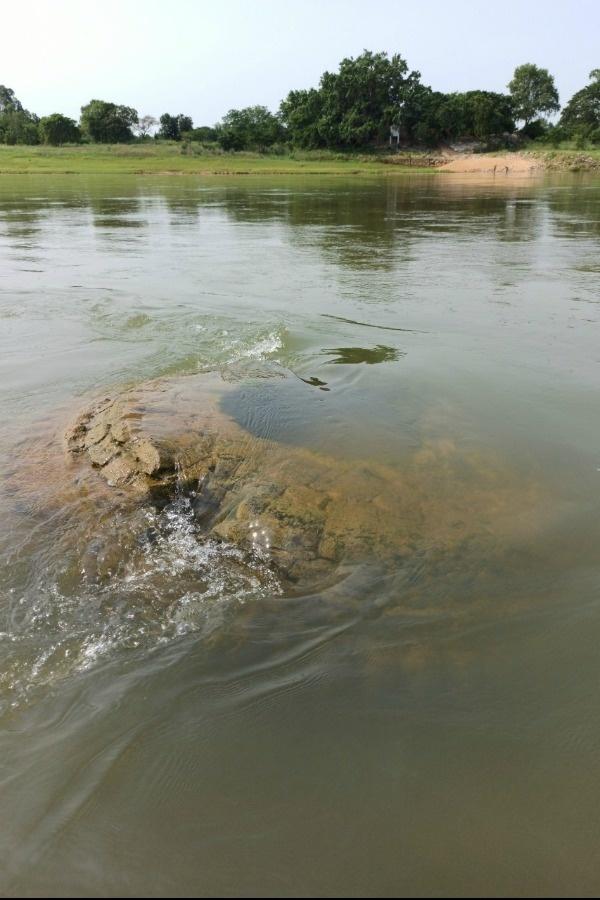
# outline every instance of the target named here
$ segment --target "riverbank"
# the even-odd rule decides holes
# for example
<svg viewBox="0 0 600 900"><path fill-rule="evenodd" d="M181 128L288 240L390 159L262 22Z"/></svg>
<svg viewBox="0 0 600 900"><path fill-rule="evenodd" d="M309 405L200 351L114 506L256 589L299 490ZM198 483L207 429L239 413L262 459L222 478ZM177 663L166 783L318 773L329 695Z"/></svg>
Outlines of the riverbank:
<svg viewBox="0 0 600 900"><path fill-rule="evenodd" d="M426 153L402 153L395 156L336 153L330 151L308 152L294 152L284 155L249 153L223 153L181 144L157 142L142 144L120 145L89 145L57 147L39 146L0 146L0 175L13 174L108 174L165 175L169 174L212 175L348 175L387 174L400 171L419 173L431 172L439 160Z"/></svg>
<svg viewBox="0 0 600 900"><path fill-rule="evenodd" d="M600 172L600 149L593 149L584 151L535 149L522 152L508 152L501 154L480 153L472 154L456 154L440 167L440 171L450 173L459 174L529 176L547 172Z"/></svg>
<svg viewBox="0 0 600 900"><path fill-rule="evenodd" d="M526 154L511 152L503 154L458 154L441 167L441 171L454 174L525 175L532 175L544 171L545 167L543 159Z"/></svg>
<svg viewBox="0 0 600 900"><path fill-rule="evenodd" d="M544 168L548 171L593 172L600 173L600 146L592 149L581 150L565 149L540 150L532 151L531 156L542 161Z"/></svg>
<svg viewBox="0 0 600 900"><path fill-rule="evenodd" d="M59 147L37 146L0 146L0 175L35 174L62 175L198 175L202 176L251 175L371 175L443 173L476 175L501 174L524 176L549 172L600 172L600 149L585 150L536 148L521 152L464 154L447 151L404 151L392 154L364 154L327 151L293 151L284 154L226 153L200 146L162 142L113 145L88 144Z"/></svg>

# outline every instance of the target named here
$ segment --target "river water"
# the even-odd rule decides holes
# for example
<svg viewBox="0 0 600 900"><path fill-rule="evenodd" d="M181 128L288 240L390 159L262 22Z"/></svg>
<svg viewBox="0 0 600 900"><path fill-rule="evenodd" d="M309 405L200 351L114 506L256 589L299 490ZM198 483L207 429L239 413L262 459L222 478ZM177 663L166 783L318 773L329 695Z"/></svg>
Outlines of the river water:
<svg viewBox="0 0 600 900"><path fill-rule="evenodd" d="M483 180L436 176L373 178L6 177L0 180L0 808L0 891L7 896L540 896L597 896L600 886L600 650L600 181L589 178ZM259 559L240 561L238 549L199 539L184 497L162 510L145 510L156 540L134 552L126 541L105 580L89 579L80 567L82 541L94 550L89 517L84 541L78 504L44 505L45 458L56 456L66 421L95 396L154 378L206 373L218 373L228 385L227 410L253 436L337 459L341 467L402 466L417 455L430 454L429 495L439 494L440 511L460 486L470 539L430 553L431 519L407 509L407 523L420 522L415 548L395 569L347 563L324 587L290 591ZM467 461L476 459L503 498L502 529L488 528Z"/></svg>

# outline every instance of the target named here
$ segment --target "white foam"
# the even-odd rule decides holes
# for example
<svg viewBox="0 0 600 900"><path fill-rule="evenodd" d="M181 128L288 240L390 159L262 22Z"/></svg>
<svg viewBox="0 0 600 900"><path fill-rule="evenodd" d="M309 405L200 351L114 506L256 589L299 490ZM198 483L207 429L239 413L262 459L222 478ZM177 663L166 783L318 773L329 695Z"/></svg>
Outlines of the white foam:
<svg viewBox="0 0 600 900"><path fill-rule="evenodd" d="M27 700L33 690L56 683L76 672L84 672L117 653L139 648L153 649L184 634L195 633L206 636L224 625L226 615L237 605L246 604L261 597L281 594L280 583L261 553L246 553L230 544L204 539L198 533L190 500L181 496L162 511L147 510L144 517L148 538L141 541L107 581L95 584L83 577L78 595L65 596L55 583L40 585L34 598L24 598L25 615L17 633L3 632L3 638L20 643L20 651L0 679L9 690L13 707Z"/></svg>

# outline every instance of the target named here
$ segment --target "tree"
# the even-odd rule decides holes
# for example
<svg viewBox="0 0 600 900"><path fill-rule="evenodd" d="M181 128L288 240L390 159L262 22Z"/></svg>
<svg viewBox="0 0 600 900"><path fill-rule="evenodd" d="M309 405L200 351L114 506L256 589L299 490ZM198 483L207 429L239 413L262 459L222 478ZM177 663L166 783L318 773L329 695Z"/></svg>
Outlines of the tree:
<svg viewBox="0 0 600 900"><path fill-rule="evenodd" d="M362 146L387 140L390 126L398 123L402 116L403 105L413 85L420 81L420 74L415 71L409 73L407 62L397 53L390 58L386 53L373 53L365 50L359 57L343 59L336 75L325 73L321 80L321 89L324 93L324 128L330 142L348 146Z"/></svg>
<svg viewBox="0 0 600 900"><path fill-rule="evenodd" d="M25 109L15 95L14 90L0 84L0 143L11 144L35 144L39 143L38 125L39 121L38 117Z"/></svg>
<svg viewBox="0 0 600 900"><path fill-rule="evenodd" d="M213 143L217 141L217 130L215 127L207 126L198 126L190 130L189 135L191 140L207 143Z"/></svg>
<svg viewBox="0 0 600 900"><path fill-rule="evenodd" d="M299 147L316 148L325 145L325 138L321 130L321 119L323 112L323 97L320 91L314 88L307 90L294 90L289 93L286 99L281 102L279 113L280 117L286 128L291 142Z"/></svg>
<svg viewBox="0 0 600 900"><path fill-rule="evenodd" d="M81 133L77 124L74 120L59 113L54 113L41 119L39 125L40 137L44 143L54 145L61 145L67 143L79 143L81 137Z"/></svg>
<svg viewBox="0 0 600 900"><path fill-rule="evenodd" d="M101 143L118 143L130 141L133 137L131 127L139 121L137 111L133 108L95 99L81 108L81 116L80 123L82 131L94 141Z"/></svg>
<svg viewBox="0 0 600 900"><path fill-rule="evenodd" d="M403 106L400 121L402 133L405 139L431 146L441 142L462 139L475 139L484 142L514 130L512 99L507 95L485 91L474 91L447 94L433 91L428 87L418 84L410 93Z"/></svg>
<svg viewBox="0 0 600 900"><path fill-rule="evenodd" d="M515 70L513 77L508 86L513 100L516 118L523 121L526 126L534 119L542 115L558 111L560 107L558 94L553 77L547 70L530 63L518 66Z"/></svg>
<svg viewBox="0 0 600 900"><path fill-rule="evenodd" d="M177 117L167 113L165 113L160 116L160 127L158 135L164 139L177 141L180 140L180 135Z"/></svg>
<svg viewBox="0 0 600 900"><path fill-rule="evenodd" d="M238 110L230 110L217 127L217 139L222 147L227 150L264 149L285 138L285 132L279 118L263 106L253 106Z"/></svg>
<svg viewBox="0 0 600 900"><path fill-rule="evenodd" d="M464 125L467 135L483 141L493 136L497 136L514 130L513 103L509 96L493 92L476 90L467 92L463 95L465 106L465 120Z"/></svg>
<svg viewBox="0 0 600 900"><path fill-rule="evenodd" d="M160 129L158 133L160 137L169 140L180 141L183 134L192 131L193 127L193 122L191 117L183 114L173 115L165 113L160 118Z"/></svg>
<svg viewBox="0 0 600 900"><path fill-rule="evenodd" d="M560 125L572 136L579 136L588 137L594 140L600 140L600 69L594 69L590 74L590 83L586 87L575 93L564 108L560 120Z"/></svg>
<svg viewBox="0 0 600 900"><path fill-rule="evenodd" d="M402 118L403 108L413 89L420 81L420 75L417 71L409 72L407 63L399 54L375 53L365 50L359 57L342 59L337 73L325 72L321 77L318 89L291 92L281 105L280 113L294 143L306 146L363 146L384 141L388 138L390 125L399 123Z"/></svg>
<svg viewBox="0 0 600 900"><path fill-rule="evenodd" d="M7 112L23 112L23 107L19 100L15 97L15 91L3 85L0 85L0 114Z"/></svg>
<svg viewBox="0 0 600 900"><path fill-rule="evenodd" d="M176 141L180 139L179 129L177 121L177 117L167 113L165 113L160 116L160 128L158 134L158 136L168 140L174 140Z"/></svg>
<svg viewBox="0 0 600 900"><path fill-rule="evenodd" d="M144 115L138 119L137 123L133 127L136 134L143 139L149 137L152 131L158 123L156 118L151 115Z"/></svg>
<svg viewBox="0 0 600 900"><path fill-rule="evenodd" d="M0 143L13 145L15 144L34 145L39 143L39 130L38 126L39 120L37 116L28 112L27 110L22 109L20 110L9 110L0 114Z"/></svg>

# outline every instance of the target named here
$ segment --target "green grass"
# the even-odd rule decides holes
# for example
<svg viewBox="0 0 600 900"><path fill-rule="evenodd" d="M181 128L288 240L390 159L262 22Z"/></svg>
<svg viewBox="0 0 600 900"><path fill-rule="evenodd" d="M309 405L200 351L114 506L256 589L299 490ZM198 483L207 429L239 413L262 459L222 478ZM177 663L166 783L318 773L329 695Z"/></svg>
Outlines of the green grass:
<svg viewBox="0 0 600 900"><path fill-rule="evenodd" d="M563 141L556 147L542 141L532 142L531 147L537 150L560 153L571 153L584 154L596 157L600 157L600 145L596 144L587 144L583 147L578 147L575 141Z"/></svg>
<svg viewBox="0 0 600 900"><path fill-rule="evenodd" d="M56 147L38 146L0 146L0 175L15 174L160 174L235 175L318 174L336 175L365 174L389 174L399 172L421 173L434 171L427 163L425 154L403 154L392 158L380 155L365 155L324 152L293 152L284 155L249 153L222 153L203 146L192 146L163 142L124 145L88 145Z"/></svg>

